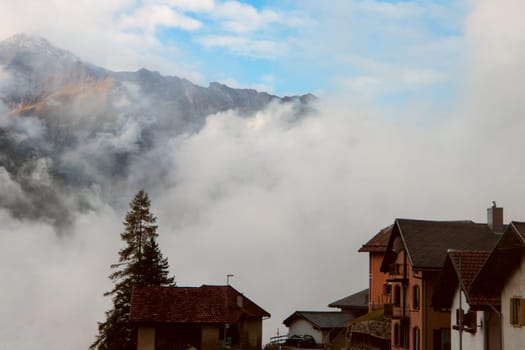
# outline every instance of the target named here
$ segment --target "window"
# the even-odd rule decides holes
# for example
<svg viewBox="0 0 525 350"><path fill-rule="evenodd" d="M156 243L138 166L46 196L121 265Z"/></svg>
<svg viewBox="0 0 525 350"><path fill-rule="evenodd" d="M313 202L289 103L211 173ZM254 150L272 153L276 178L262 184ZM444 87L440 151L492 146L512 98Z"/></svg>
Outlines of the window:
<svg viewBox="0 0 525 350"><path fill-rule="evenodd" d="M419 287L418 285L414 285L412 289L412 306L414 310L419 310L420 302L420 296Z"/></svg>
<svg viewBox="0 0 525 350"><path fill-rule="evenodd" d="M510 301L510 310L509 314L510 324L515 326L519 326L520 327L525 325L525 299L519 298L511 298Z"/></svg>
<svg viewBox="0 0 525 350"><path fill-rule="evenodd" d="M383 285L383 294L386 295L391 295L392 289L392 285L389 283L387 283Z"/></svg>
<svg viewBox="0 0 525 350"><path fill-rule="evenodd" d="M400 346L399 335L399 324L397 323L395 323L394 328L394 345L398 346L399 344Z"/></svg>
<svg viewBox="0 0 525 350"><path fill-rule="evenodd" d="M400 332L400 345L405 348L408 348L409 346L409 335L410 337L409 328L409 324L408 320L403 320L401 321Z"/></svg>
<svg viewBox="0 0 525 350"><path fill-rule="evenodd" d="M420 350L420 331L418 327L414 327L413 330L413 349L416 350Z"/></svg>
<svg viewBox="0 0 525 350"><path fill-rule="evenodd" d="M401 288L399 285L395 285L394 288L394 297L393 295L394 301L394 306L399 307L401 306Z"/></svg>
<svg viewBox="0 0 525 350"><path fill-rule="evenodd" d="M433 333L433 337L434 347L435 350L449 350L451 349L451 345L450 328L447 329L445 328L441 329L435 329Z"/></svg>

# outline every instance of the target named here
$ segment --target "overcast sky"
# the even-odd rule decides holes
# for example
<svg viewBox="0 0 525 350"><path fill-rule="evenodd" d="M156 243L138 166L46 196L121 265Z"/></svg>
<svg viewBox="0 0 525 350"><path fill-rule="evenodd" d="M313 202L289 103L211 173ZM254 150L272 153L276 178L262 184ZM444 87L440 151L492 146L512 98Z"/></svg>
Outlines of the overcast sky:
<svg viewBox="0 0 525 350"><path fill-rule="evenodd" d="M148 188L159 223L160 244L179 285L224 284L227 274L234 274L232 284L273 315L265 324L265 338L275 334L283 319L294 311L316 309L367 287L367 257L357 249L397 217L437 219L472 219L483 223L492 200L505 207L505 220L525 220L525 198L523 149L525 50L525 3L520 0L434 1L265 1L243 2L163 0L45 1L0 1L0 39L21 31L41 35L85 60L115 70L135 70L141 67L187 78L201 85L218 80L237 87L252 87L280 94L314 93L321 97L316 115L290 125L288 106L272 106L247 120L228 111L211 117L200 133L172 140L162 149L170 168L172 182L157 188ZM15 219L0 208L0 315L0 349L85 349L96 336L96 321L102 321L110 302L101 295L110 288L109 265L116 262L123 211L100 201L94 211L77 215L71 235L59 237L47 223ZM15 188L0 170L0 192Z"/></svg>

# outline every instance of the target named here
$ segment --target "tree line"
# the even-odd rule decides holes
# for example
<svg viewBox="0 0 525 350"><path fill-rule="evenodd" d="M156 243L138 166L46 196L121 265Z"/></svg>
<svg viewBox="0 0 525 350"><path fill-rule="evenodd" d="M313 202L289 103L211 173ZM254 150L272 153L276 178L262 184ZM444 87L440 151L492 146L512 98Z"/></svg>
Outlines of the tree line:
<svg viewBox="0 0 525 350"><path fill-rule="evenodd" d="M112 297L113 307L105 313L106 321L98 323L98 334L90 349L95 350L136 350L137 329L130 323L131 299L132 287L137 286L175 286L174 278L169 276L169 266L167 258L163 257L157 242L157 231L156 218L150 211L150 200L146 192L141 189L130 203L130 208L125 217L124 223L124 230L120 235L126 246L119 251L118 263L111 265L111 268L116 270L108 276L114 283L114 288L103 295Z"/></svg>

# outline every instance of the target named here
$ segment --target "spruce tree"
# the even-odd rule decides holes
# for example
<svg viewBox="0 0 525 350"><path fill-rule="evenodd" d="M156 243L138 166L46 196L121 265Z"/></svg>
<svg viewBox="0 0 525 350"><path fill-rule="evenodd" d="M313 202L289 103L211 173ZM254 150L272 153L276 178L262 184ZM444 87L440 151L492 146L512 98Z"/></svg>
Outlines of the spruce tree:
<svg viewBox="0 0 525 350"><path fill-rule="evenodd" d="M116 283L112 290L103 295L112 296L113 308L106 312L106 320L98 325L99 333L95 341L90 348L100 350L136 350L136 330L130 322L131 293L134 286L165 286L174 285L174 279L167 276L169 267L167 258L164 258L156 241L157 235L156 217L150 211L150 201L147 194L142 189L136 195L130 204L130 209L127 213L124 222L125 230L121 234L122 239L127 245L119 251L119 263L111 266L115 271L108 277Z"/></svg>

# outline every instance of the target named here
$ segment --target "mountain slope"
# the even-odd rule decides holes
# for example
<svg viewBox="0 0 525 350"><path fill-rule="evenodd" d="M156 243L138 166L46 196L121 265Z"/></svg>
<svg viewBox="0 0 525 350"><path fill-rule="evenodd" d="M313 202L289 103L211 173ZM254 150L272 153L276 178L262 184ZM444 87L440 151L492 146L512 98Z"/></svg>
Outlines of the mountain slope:
<svg viewBox="0 0 525 350"><path fill-rule="evenodd" d="M219 83L212 83L207 87L198 86L187 80L144 69L133 72L113 72L83 61L70 52L55 47L45 39L22 34L18 34L0 43L0 187L4 195L0 198L0 208L8 208L15 216L41 218L52 221L59 226L68 226L68 211L91 207L93 199L90 194L94 191L106 197L111 202L120 202L119 198L137 190L136 186L147 188L149 183L157 181L164 176L163 168L167 166L158 152L164 145L180 135L198 132L209 115L232 109L247 117L253 112L263 109L271 103L292 103L295 117L304 114L314 97L310 95L283 98L249 89L234 89ZM151 174L141 176L135 169L145 166L151 167Z"/></svg>

